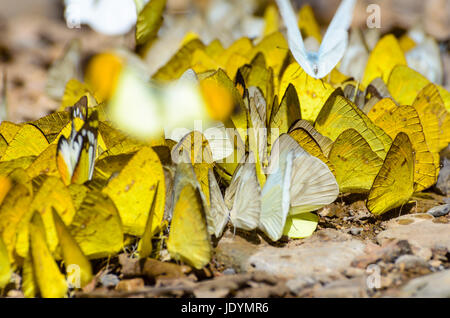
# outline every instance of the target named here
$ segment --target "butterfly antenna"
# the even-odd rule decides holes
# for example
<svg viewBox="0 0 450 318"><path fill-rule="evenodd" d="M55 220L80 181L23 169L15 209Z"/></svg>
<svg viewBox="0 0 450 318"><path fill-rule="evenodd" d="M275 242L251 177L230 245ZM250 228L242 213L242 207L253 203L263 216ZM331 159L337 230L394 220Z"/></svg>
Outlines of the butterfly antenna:
<svg viewBox="0 0 450 318"><path fill-rule="evenodd" d="M320 80L324 89L326 89L326 87L325 87L323 79L321 78Z"/></svg>
<svg viewBox="0 0 450 318"><path fill-rule="evenodd" d="M294 76L300 71L301 71L299 75L298 76L293 78L293 79L297 79L304 71L301 67L300 65L299 65L297 70L294 72L293 76Z"/></svg>

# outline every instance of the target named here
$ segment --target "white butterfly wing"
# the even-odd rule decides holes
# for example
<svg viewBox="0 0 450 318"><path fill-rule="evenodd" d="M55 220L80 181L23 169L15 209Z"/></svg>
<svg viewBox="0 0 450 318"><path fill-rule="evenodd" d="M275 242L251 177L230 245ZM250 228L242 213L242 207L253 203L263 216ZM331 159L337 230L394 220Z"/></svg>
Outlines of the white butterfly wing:
<svg viewBox="0 0 450 318"><path fill-rule="evenodd" d="M290 190L292 166L294 153L290 151L286 156L284 161L282 161L275 172L269 175L261 193L262 200L261 203L261 213L259 227L272 241L276 241L280 239L283 233L283 232L290 206Z"/></svg>
<svg viewBox="0 0 450 318"><path fill-rule="evenodd" d="M216 179L214 173L211 168L208 173L209 186L210 196L210 208L208 212L210 216L209 218L212 222L209 224L212 228L214 234L218 239L222 234L224 229L228 221L229 214L229 210L226 206Z"/></svg>
<svg viewBox="0 0 450 318"><path fill-rule="evenodd" d="M287 29L288 44L291 51L295 59L303 69L304 71L312 76L313 72L311 63L308 59L308 55L304 45L300 30L299 31L297 20L293 9L289 1L290 0L276 0L280 13Z"/></svg>
<svg viewBox="0 0 450 318"><path fill-rule="evenodd" d="M234 196L234 202L230 214L231 223L236 227L247 231L254 230L258 226L261 210L261 192L259 182L256 173L255 159L252 152L250 152L245 163L239 167L239 183Z"/></svg>
<svg viewBox="0 0 450 318"><path fill-rule="evenodd" d="M293 210L297 214L316 210L335 201L339 193L339 187L333 174L325 163L304 151L303 154L294 159L290 192L290 205L296 209L291 209L291 214Z"/></svg>
<svg viewBox="0 0 450 318"><path fill-rule="evenodd" d="M348 42L348 29L351 24L356 0L343 0L340 5L327 30L324 36L318 52L318 72L315 78L322 78L331 72L332 69L337 65L344 55Z"/></svg>

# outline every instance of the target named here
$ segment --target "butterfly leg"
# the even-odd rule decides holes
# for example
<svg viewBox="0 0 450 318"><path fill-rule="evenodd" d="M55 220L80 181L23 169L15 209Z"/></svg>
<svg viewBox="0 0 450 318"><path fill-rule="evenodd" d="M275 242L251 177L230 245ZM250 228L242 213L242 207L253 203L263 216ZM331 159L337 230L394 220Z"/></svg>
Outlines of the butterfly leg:
<svg viewBox="0 0 450 318"><path fill-rule="evenodd" d="M299 75L293 78L294 80L298 78L304 71L301 67L300 64L298 68L294 73L293 76L294 76L300 71L301 71Z"/></svg>

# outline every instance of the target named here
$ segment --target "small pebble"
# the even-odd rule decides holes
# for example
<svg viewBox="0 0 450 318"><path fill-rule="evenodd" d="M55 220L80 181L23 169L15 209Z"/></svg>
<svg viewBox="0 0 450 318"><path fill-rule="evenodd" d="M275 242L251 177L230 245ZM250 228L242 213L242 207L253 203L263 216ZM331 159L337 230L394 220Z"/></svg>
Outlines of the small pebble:
<svg viewBox="0 0 450 318"><path fill-rule="evenodd" d="M105 287L112 287L116 286L119 282L120 281L117 275L113 274L107 274L100 277L100 283Z"/></svg>
<svg viewBox="0 0 450 318"><path fill-rule="evenodd" d="M359 235L362 231L364 229L360 228L351 228L349 232L353 235Z"/></svg>
<svg viewBox="0 0 450 318"><path fill-rule="evenodd" d="M428 263L423 259L422 258L415 255L402 255L395 261L395 265L400 268L402 267L407 270L422 267L422 268L426 268L428 267Z"/></svg>
<svg viewBox="0 0 450 318"><path fill-rule="evenodd" d="M224 275L232 275L236 274L236 271L232 268L226 268L223 272Z"/></svg>
<svg viewBox="0 0 450 318"><path fill-rule="evenodd" d="M444 204L446 205L442 205L434 207L427 211L427 214L429 214L435 217L439 217L447 215L450 211L450 204Z"/></svg>

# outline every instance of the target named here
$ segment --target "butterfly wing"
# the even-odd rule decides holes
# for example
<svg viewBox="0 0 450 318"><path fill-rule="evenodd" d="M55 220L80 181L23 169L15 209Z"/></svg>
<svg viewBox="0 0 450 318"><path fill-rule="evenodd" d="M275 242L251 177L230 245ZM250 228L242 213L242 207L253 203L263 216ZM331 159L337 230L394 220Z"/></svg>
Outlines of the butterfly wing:
<svg viewBox="0 0 450 318"><path fill-rule="evenodd" d="M297 20L292 7L289 0L276 0L280 13L283 19L287 29L288 44L291 51L295 59L300 65L303 69L306 72L312 76L313 72L311 63L308 59L308 55L298 26Z"/></svg>
<svg viewBox="0 0 450 318"><path fill-rule="evenodd" d="M212 253L212 249L208 232L203 202L198 188L186 183L180 192L174 208L173 214L167 246L169 253L173 259L185 262L195 268L200 269L210 261Z"/></svg>
<svg viewBox="0 0 450 318"><path fill-rule="evenodd" d="M293 163L290 193L290 202L291 206L296 207L295 212L296 214L313 211L333 202L339 194L339 187L333 174L325 163L304 151L297 157L296 157Z"/></svg>
<svg viewBox="0 0 450 318"><path fill-rule="evenodd" d="M276 241L281 238L288 214L290 205L290 194L289 190L291 183L291 175L294 152L290 151L285 158L286 160L281 161L280 164L275 172L269 175L261 193L261 214L259 223L259 227L272 241Z"/></svg>
<svg viewBox="0 0 450 318"><path fill-rule="evenodd" d="M396 137L373 184L368 196L366 204L369 211L375 215L380 215L390 210L407 203L414 192L414 154L412 144L407 134L400 132Z"/></svg>
<svg viewBox="0 0 450 318"><path fill-rule="evenodd" d="M322 78L331 72L331 71L343 57L347 47L348 41L348 29L352 21L354 7L355 7L356 0L343 0L329 26L325 34L319 49L318 56L318 72L315 78Z"/></svg>
<svg viewBox="0 0 450 318"><path fill-rule="evenodd" d="M261 208L261 192L259 182L257 178L255 158L251 151L248 155L245 163L239 167L240 170L238 175L240 175L239 182L230 214L231 223L238 228L249 231L255 229L258 225Z"/></svg>
<svg viewBox="0 0 450 318"><path fill-rule="evenodd" d="M97 143L97 138L98 116L96 112L94 112L75 137L74 143L73 144L76 149L80 146L81 150L74 166L72 178L72 183L76 183L81 184L88 180L92 179L94 171L94 166L96 157Z"/></svg>
<svg viewBox="0 0 450 318"><path fill-rule="evenodd" d="M229 211L225 204L224 199L222 196L220 189L212 169L210 169L208 173L209 184L210 198L210 208L208 212L210 214L210 218L213 222L214 234L217 238L221 236L226 225L228 221Z"/></svg>

